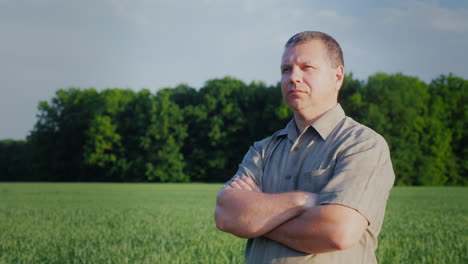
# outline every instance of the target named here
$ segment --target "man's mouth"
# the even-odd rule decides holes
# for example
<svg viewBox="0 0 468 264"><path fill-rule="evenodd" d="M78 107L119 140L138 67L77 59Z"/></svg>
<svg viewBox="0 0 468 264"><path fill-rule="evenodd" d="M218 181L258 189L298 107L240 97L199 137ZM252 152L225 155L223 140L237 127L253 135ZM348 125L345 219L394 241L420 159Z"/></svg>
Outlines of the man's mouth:
<svg viewBox="0 0 468 264"><path fill-rule="evenodd" d="M305 91L294 89L295 90L290 90L288 93L288 95L293 95L303 93L307 93Z"/></svg>

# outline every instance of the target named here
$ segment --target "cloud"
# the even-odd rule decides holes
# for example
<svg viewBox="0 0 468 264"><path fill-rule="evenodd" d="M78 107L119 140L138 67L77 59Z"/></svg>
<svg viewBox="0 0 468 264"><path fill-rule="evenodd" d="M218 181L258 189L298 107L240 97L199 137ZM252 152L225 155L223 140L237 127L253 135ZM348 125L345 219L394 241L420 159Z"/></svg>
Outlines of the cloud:
<svg viewBox="0 0 468 264"><path fill-rule="evenodd" d="M119 18L128 23L136 25L150 25L156 20L163 15L163 12L172 13L171 10L165 9L166 1L160 1L162 0L155 1L141 0L143 1L120 0L106 0L106 2L113 15L117 18Z"/></svg>
<svg viewBox="0 0 468 264"><path fill-rule="evenodd" d="M464 33L468 33L468 9L449 10L447 9L439 8L435 10L432 22L432 25L434 29L442 31L460 33L460 34Z"/></svg>
<svg viewBox="0 0 468 264"><path fill-rule="evenodd" d="M360 21L358 17L349 16L340 14L336 11L332 10L321 10L319 11L311 14L317 20L324 24L333 23L336 25L344 26L348 28L350 28L357 24Z"/></svg>
<svg viewBox="0 0 468 264"><path fill-rule="evenodd" d="M468 33L468 8L453 8L441 7L439 3L435 1L423 1L414 0L399 2L400 3L398 7L390 8L377 8L378 14L383 22L394 25L404 25L408 27L419 27L423 29L435 30L439 32L460 33Z"/></svg>

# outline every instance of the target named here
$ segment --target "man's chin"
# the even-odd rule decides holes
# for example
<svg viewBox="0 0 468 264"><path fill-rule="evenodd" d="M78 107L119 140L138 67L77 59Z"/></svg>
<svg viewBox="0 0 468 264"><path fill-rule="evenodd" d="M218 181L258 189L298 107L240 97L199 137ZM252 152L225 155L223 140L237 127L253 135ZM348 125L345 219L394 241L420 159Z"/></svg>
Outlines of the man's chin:
<svg viewBox="0 0 468 264"><path fill-rule="evenodd" d="M293 98L295 99L291 99L287 100L287 105L294 111L298 111L302 109L306 106L302 100L298 98Z"/></svg>
<svg viewBox="0 0 468 264"><path fill-rule="evenodd" d="M300 112L303 108L304 110L304 105L295 103L291 103L287 105L291 108L292 111L296 113L296 112Z"/></svg>

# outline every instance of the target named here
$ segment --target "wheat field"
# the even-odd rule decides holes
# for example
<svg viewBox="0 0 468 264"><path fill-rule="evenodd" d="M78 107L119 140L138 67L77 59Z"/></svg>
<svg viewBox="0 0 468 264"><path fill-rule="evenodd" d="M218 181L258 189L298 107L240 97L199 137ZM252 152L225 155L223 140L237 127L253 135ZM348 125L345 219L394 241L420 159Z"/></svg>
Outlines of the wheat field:
<svg viewBox="0 0 468 264"><path fill-rule="evenodd" d="M213 217L216 193L222 185L196 183L186 184L73 183L0 183L0 263L243 263L244 240L216 230ZM379 262L385 264L404 263L463 264L468 263L468 220L468 187L395 187L391 194L377 254Z"/></svg>

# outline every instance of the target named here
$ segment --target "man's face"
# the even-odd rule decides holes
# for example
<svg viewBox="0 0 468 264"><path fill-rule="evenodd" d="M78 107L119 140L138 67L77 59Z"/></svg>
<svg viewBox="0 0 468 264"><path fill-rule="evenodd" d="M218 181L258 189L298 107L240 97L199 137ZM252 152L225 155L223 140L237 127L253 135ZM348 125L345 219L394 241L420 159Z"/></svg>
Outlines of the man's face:
<svg viewBox="0 0 468 264"><path fill-rule="evenodd" d="M338 66L337 68L333 68L328 60L323 44L320 40L314 40L291 47L286 48L283 54L281 68L281 76L282 94L284 99L294 112L299 113L326 111L337 103L337 97L342 81L344 70L342 66Z"/></svg>

